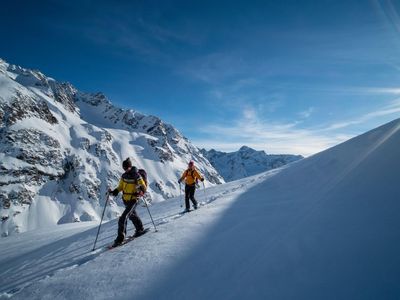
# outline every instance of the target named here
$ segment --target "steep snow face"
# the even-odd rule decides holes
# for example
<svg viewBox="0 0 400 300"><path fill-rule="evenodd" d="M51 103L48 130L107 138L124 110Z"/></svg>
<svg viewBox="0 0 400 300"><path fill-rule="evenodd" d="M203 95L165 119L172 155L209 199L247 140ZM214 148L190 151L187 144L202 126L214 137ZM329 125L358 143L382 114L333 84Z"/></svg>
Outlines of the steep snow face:
<svg viewBox="0 0 400 300"><path fill-rule="evenodd" d="M301 155L289 155L285 154L279 155L268 155L263 151L258 151L246 146L242 146L238 151L229 153L217 151L213 149L208 151L204 149L201 150L202 153L210 162L219 173L227 182L239 179L280 167L303 158Z"/></svg>
<svg viewBox="0 0 400 300"><path fill-rule="evenodd" d="M400 123L399 119L304 160L296 162L243 193L221 214L196 245L185 251L186 255L177 261L171 262L170 266L154 285L143 292L145 296L138 299L182 299L189 294L192 299L398 299L400 295L398 280L400 273L400 186L398 182L400 177Z"/></svg>
<svg viewBox="0 0 400 300"><path fill-rule="evenodd" d="M185 168L189 160L194 160L206 179L207 186L225 182L198 149L194 146L172 126L153 116L147 116L134 111L117 108L101 93L92 94L80 92L68 83L60 83L38 71L25 69L0 60L0 199L1 235L5 236L15 232L21 232L38 227L70 222L98 220L105 201L105 193L108 188L116 185L121 174L121 161L127 157L131 157L137 166L146 169L149 177L149 193L155 202L167 199L180 194L177 179ZM121 203L113 202L106 219L113 218L121 212Z"/></svg>

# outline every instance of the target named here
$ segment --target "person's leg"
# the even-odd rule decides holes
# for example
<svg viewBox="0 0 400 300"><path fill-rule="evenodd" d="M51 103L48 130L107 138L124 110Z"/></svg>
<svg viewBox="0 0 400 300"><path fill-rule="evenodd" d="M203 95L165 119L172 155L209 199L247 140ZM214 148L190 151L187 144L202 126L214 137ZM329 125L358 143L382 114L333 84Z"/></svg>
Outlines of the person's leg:
<svg viewBox="0 0 400 300"><path fill-rule="evenodd" d="M124 212L122 214L119 219L118 224L118 235L116 239L115 238L115 243L122 243L125 237L126 229L127 219L132 208L132 205L128 203L129 204L126 204Z"/></svg>
<svg viewBox="0 0 400 300"><path fill-rule="evenodd" d="M189 200L190 194L190 187L189 185L185 185L185 206L186 210L189 210L190 208Z"/></svg>
<svg viewBox="0 0 400 300"><path fill-rule="evenodd" d="M143 224L141 220L137 214L135 208L136 208L136 204L133 209L131 211L129 218L132 222L137 232L143 231Z"/></svg>
<svg viewBox="0 0 400 300"><path fill-rule="evenodd" d="M197 209L198 204L194 196L195 194L195 190L196 188L194 184L191 188L189 196L193 204L194 209Z"/></svg>

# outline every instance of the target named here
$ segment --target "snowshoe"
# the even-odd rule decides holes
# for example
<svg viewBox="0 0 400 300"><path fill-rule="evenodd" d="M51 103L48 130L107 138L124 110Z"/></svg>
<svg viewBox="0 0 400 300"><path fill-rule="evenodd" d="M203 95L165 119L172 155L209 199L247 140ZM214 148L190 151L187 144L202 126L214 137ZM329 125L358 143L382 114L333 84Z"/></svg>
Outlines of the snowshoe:
<svg viewBox="0 0 400 300"><path fill-rule="evenodd" d="M135 232L135 233L132 237L136 238L144 234L150 230L149 228L145 228L147 229L143 229Z"/></svg>
<svg viewBox="0 0 400 300"><path fill-rule="evenodd" d="M129 236L122 242L118 242L118 243L114 241L114 244L111 245L106 248L111 249L124 245L129 242L143 235L149 231L150 229L151 228L146 228L138 232L135 232L135 234L131 236Z"/></svg>

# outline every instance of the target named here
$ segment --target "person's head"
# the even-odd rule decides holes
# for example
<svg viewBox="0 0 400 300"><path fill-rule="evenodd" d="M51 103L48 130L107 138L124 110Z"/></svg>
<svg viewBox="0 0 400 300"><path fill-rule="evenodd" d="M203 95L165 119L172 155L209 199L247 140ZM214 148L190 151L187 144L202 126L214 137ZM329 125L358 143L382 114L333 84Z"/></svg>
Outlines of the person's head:
<svg viewBox="0 0 400 300"><path fill-rule="evenodd" d="M194 161L191 160L188 164L188 168L191 169L195 168L194 167Z"/></svg>
<svg viewBox="0 0 400 300"><path fill-rule="evenodd" d="M132 169L132 163L129 157L127 159L123 161L122 166L122 168L125 170L123 171L128 171L131 167Z"/></svg>

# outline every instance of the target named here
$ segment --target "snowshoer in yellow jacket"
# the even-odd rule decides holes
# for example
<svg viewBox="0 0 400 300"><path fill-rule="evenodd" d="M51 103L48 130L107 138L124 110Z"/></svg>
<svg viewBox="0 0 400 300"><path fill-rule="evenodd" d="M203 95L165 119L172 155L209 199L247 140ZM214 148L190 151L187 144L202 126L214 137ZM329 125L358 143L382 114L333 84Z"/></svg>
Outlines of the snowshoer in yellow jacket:
<svg viewBox="0 0 400 300"><path fill-rule="evenodd" d="M200 175L199 171L195 168L194 163L193 161L190 161L188 165L188 169L184 171L181 177L178 181L179 185L182 181L185 181L185 205L186 211L190 211L190 206L189 199L190 199L193 205L194 209L197 209L198 205L198 204L194 196L196 188L196 184L198 180L199 180L203 182L204 178Z"/></svg>
<svg viewBox="0 0 400 300"><path fill-rule="evenodd" d="M135 210L140 196L141 196L145 193L147 188L145 182L138 172L136 167L132 166L132 163L128 157L125 161L124 159L122 166L125 172L122 175L118 187L113 190L108 190L113 196L117 196L119 192L123 192L122 198L125 206L125 210L120 217L118 223L118 235L114 242L113 246L117 246L121 244L124 240L126 231L127 220L130 219L136 229L135 236L141 235L144 231L143 225L141 220L138 216Z"/></svg>

